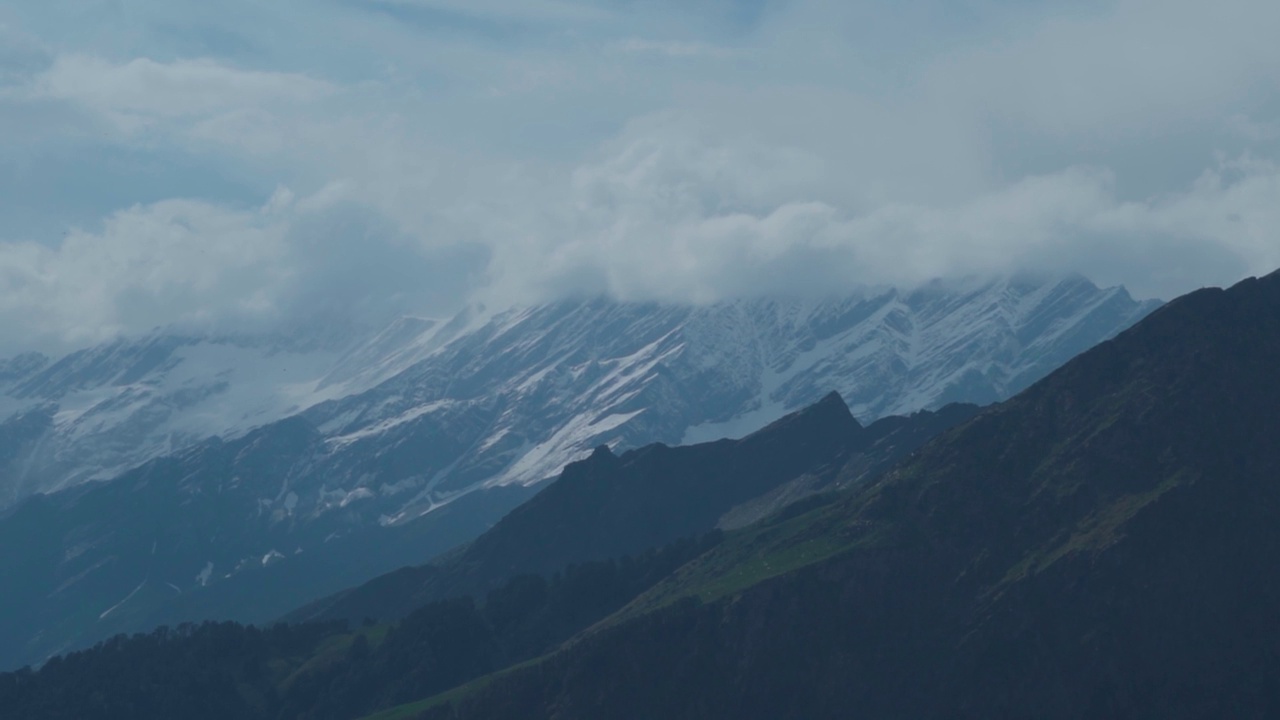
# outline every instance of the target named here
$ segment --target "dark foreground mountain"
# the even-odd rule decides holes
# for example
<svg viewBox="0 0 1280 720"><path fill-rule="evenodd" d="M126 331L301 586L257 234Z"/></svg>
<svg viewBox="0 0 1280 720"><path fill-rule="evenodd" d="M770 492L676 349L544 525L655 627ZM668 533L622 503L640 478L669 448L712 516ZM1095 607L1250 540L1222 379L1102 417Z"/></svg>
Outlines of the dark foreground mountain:
<svg viewBox="0 0 1280 720"><path fill-rule="evenodd" d="M883 419L863 428L837 393L831 393L813 406L790 415L745 438L680 447L655 444L617 456L602 446L589 459L569 465L556 482L516 509L473 542L427 566L402 569L294 612L286 618L293 621L358 620L367 616L392 620L431 600L482 594L517 574L543 575L572 564L622 557L720 528L731 528L812 495L848 487L876 475L938 433L975 415L977 406L954 404L937 411Z"/></svg>
<svg viewBox="0 0 1280 720"><path fill-rule="evenodd" d="M728 540L643 597L601 629L549 658L421 708L432 718L1170 718L1275 717L1280 714L1280 484L1280 273L1222 290L1203 290L1175 301L1120 337L1087 353L1023 394L939 438L878 483L803 515L758 531L747 544Z"/></svg>

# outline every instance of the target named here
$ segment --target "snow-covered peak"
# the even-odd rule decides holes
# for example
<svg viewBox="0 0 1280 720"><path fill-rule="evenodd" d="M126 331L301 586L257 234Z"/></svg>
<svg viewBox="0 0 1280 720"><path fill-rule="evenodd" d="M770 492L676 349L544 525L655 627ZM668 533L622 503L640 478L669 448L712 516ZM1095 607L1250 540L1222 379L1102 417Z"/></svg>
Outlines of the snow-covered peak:
<svg viewBox="0 0 1280 720"><path fill-rule="evenodd" d="M340 491L344 505L388 497L393 521L485 485L538 483L600 444L631 447L655 441L674 443L743 435L838 390L861 422L958 401L989 402L1010 396L1081 351L1131 325L1155 305L1134 302L1122 288L1100 289L1082 278L939 281L913 290L865 288L831 299L755 298L697 306L582 299L495 311L472 306L449 320L402 317L376 332L316 321L276 334L210 336L163 330L82 350L52 362L30 355L0 363L0 506L29 493L107 477L154 457L181 450L212 436L231 437L296 414L326 437L328 477L321 487L299 490L321 508Z"/></svg>
<svg viewBox="0 0 1280 720"><path fill-rule="evenodd" d="M33 492L50 492L83 481L109 478L154 457L175 452L211 436L229 437L297 413L341 393L326 394L317 384L341 354L329 341L308 343L295 336L232 336L206 337L159 330L138 338L123 338L69 354L54 362L35 365L0 390L0 507Z"/></svg>
<svg viewBox="0 0 1280 720"><path fill-rule="evenodd" d="M616 302L598 298L503 311L433 346L416 364L370 391L316 407L305 415L330 438L336 456L360 448L393 456L417 440L440 450L416 453L413 477L396 479L397 493L412 485L423 508L476 486L538 483L600 444L631 447L651 442L692 442L746 434L837 389L861 422L963 400L984 403L1008 397L1083 350L1127 327L1156 306L1134 302L1122 288L1100 289L1078 277L1040 281L1018 278L986 282L936 283L914 290L873 289L826 301L769 298L729 301L703 306Z"/></svg>
<svg viewBox="0 0 1280 720"><path fill-rule="evenodd" d="M402 372L427 356L440 345L437 336L446 323L433 319L414 317L401 317L392 322L389 326L366 342L353 347L341 357L319 383L321 389L337 386L356 387L371 387Z"/></svg>

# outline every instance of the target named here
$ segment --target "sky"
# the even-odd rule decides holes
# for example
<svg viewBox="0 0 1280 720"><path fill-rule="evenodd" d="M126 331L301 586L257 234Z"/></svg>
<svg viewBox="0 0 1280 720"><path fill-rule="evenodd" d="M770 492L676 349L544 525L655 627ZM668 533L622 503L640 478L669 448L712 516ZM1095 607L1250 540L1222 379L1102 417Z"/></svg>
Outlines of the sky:
<svg viewBox="0 0 1280 720"><path fill-rule="evenodd" d="M209 0L12 0L0 6L0 357L26 348L55 352L165 325L247 330L339 316L372 323L392 313L446 315L469 302L500 306L580 294L697 303L754 294L837 294L865 284L910 286L936 277L1080 272L1101 285L1124 284L1137 297L1169 298L1203 285L1222 285L1280 267L1280 10L1275 0L915 0Z"/></svg>

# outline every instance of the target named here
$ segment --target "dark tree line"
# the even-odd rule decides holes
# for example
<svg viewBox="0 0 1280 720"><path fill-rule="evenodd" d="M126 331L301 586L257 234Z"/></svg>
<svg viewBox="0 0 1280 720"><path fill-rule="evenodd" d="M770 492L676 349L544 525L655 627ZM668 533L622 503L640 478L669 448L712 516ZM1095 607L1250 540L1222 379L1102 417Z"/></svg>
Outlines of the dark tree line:
<svg viewBox="0 0 1280 720"><path fill-rule="evenodd" d="M0 715L28 720L141 720L160 718L272 720L283 719L343 720L433 695L505 667L541 655L610 614L719 540L718 532L696 540L685 540L633 557L575 565L549 577L525 576L514 578L482 599L462 598L428 604L390 627L372 625L352 630L344 623L276 625L263 629L231 623L189 624L131 636L118 636L87 650L54 658L39 669L0 674Z"/></svg>
<svg viewBox="0 0 1280 720"><path fill-rule="evenodd" d="M231 623L209 623L160 628L150 633L115 637L87 650L53 658L36 672L28 668L0 676L0 707L5 717L79 720L83 718L115 719L177 717L195 720L271 716L278 707L272 665L311 654L322 639L346 630L338 623L295 626L277 625L262 629Z"/></svg>

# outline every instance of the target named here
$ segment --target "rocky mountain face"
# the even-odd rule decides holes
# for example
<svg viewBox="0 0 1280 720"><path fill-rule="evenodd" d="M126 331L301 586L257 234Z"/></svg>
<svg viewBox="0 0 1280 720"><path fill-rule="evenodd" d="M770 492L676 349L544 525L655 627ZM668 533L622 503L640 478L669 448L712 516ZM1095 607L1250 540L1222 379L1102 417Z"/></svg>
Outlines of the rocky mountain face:
<svg viewBox="0 0 1280 720"><path fill-rule="evenodd" d="M179 452L210 438L236 439L250 430L300 413L327 438L335 464L370 447L403 448L410 439L430 434L440 442L411 452L388 451L388 468L376 474L406 505L386 513L393 522L410 518L477 486L540 482L601 443L625 447L741 436L836 389L862 422L959 401L985 403L1008 397L1079 352L1127 327L1157 305L1133 301L1122 288L1099 289L1079 277L1053 281L941 282L910 292L887 290L821 302L753 300L694 307L578 300L490 314L469 310L447 322L404 317L377 333L354 327L304 326L281 335L203 337L163 331L87 349L54 361L35 354L0 361L0 506L88 481L108 479L151 459ZM300 502L325 504L317 497L300 497ZM337 484L355 491L358 479Z"/></svg>
<svg viewBox="0 0 1280 720"><path fill-rule="evenodd" d="M287 338L210 340L159 334L140 341L122 341L50 362L30 357L4 363L4 404L12 412L0 426L0 491L12 500L37 489L68 488L19 502L0 514L0 585L24 589L0 598L0 665L31 661L115 632L207 616L264 621L313 599L469 541L534 492L536 485L603 444L617 449L742 435L838 389L861 421L965 399L983 403L1015 392L1085 348L1125 328L1153 309L1118 288L1103 290L1074 277L1048 282L940 283L911 292L868 292L828 302L754 300L687 308L589 299L489 314L466 312L445 323L405 319L348 347L343 332L301 331ZM76 482L148 457L146 463L102 484Z"/></svg>
<svg viewBox="0 0 1280 720"><path fill-rule="evenodd" d="M517 575L546 575L572 565L633 555L677 541L742 524L815 495L853 486L872 477L937 434L975 415L979 407L954 403L936 412L921 411L908 417L885 418L867 427L860 425L836 392L813 405L791 414L742 439L677 447L655 444L616 455L603 445L588 458L568 465L558 478L469 544L426 566L403 569L317 602L285 617L291 621L361 620L368 617L391 621L431 601L466 596L480 597Z"/></svg>
<svg viewBox="0 0 1280 720"><path fill-rule="evenodd" d="M425 508L474 486L540 482L601 444L634 448L652 442L675 444L741 436L837 390L861 422L962 401L984 404L1010 396L1082 351L1137 321L1157 305L1134 302L1122 288L1100 290L1081 278L1041 283L1005 281L968 286L936 284L913 292L886 291L826 302L740 301L697 307L614 303L601 300L563 303L499 314L469 330L443 329L456 337L419 363L369 392L315 407L304 415L338 448L369 443L393 446L422 431L451 434L454 449L413 458L420 472L418 502Z"/></svg>
<svg viewBox="0 0 1280 720"><path fill-rule="evenodd" d="M251 429L295 414L325 397L315 386L354 341L309 328L293 336L206 337L160 330L142 338L120 339L54 360L32 353L0 362L0 509L37 492L53 492L89 481L109 479L154 458L185 450L213 436L238 436Z"/></svg>

